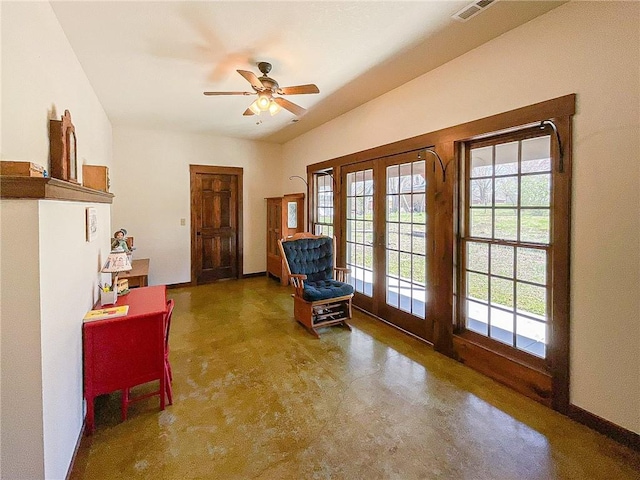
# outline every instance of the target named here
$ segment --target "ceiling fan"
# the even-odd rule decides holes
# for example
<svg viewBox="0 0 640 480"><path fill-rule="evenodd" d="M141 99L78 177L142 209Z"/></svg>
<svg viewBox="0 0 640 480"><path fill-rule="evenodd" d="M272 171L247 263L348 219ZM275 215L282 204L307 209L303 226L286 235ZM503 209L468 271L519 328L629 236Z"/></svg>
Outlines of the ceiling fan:
<svg viewBox="0 0 640 480"><path fill-rule="evenodd" d="M312 94L319 93L318 87L314 84L310 84L286 87L280 87L276 81L267 75L271 71L272 65L267 62L260 62L257 67L263 75L258 78L253 72L244 70L237 70L251 85L255 92L242 92L238 91L230 92L204 92L204 95L210 96L227 95L250 95L257 94L258 98L246 109L243 115L247 116L254 115L258 115L262 112L269 111L272 116L279 112L282 107L297 116L303 115L306 111L306 109L280 96L277 97L273 94L282 95Z"/></svg>

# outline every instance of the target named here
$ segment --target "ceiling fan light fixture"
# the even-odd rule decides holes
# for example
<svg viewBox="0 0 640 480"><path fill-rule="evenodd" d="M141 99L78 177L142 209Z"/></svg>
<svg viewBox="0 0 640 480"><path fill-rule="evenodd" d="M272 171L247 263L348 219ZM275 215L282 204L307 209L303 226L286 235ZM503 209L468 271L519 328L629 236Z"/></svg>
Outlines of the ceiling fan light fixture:
<svg viewBox="0 0 640 480"><path fill-rule="evenodd" d="M281 109L281 107L273 100L271 100L269 107L269 111L271 115L272 116L276 115Z"/></svg>
<svg viewBox="0 0 640 480"><path fill-rule="evenodd" d="M259 106L258 104L258 100L255 100L249 107L250 110L256 115L260 115L261 111L262 111Z"/></svg>
<svg viewBox="0 0 640 480"><path fill-rule="evenodd" d="M256 100L257 104L257 106L261 111L265 111L269 110L272 101L269 95L262 92L258 94L258 99Z"/></svg>

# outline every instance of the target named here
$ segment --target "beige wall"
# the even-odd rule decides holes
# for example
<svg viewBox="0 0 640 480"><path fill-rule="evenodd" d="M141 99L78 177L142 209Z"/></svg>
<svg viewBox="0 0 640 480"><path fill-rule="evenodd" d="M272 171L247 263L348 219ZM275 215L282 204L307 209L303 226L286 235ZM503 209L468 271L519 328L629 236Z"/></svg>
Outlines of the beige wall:
<svg viewBox="0 0 640 480"><path fill-rule="evenodd" d="M638 162L640 155L640 4L636 2L570 2L508 33L431 72L360 107L284 145L284 171L303 175L306 165L480 118L571 93L577 93L577 113L574 119L574 158L571 277L571 403L634 432L640 433L640 260L638 247L640 243L640 172Z"/></svg>
<svg viewBox="0 0 640 480"><path fill-rule="evenodd" d="M281 145L206 135L135 129L119 127L114 129L114 167L111 175L112 191L115 195L113 207L113 224L115 228L125 228L134 239L135 247L134 258L150 258L150 284L174 284L190 281L190 187L189 164L243 167L243 237L244 273L264 272L266 268L266 206L265 197L281 195ZM180 225L181 218L185 218L185 226Z"/></svg>
<svg viewBox="0 0 640 480"><path fill-rule="evenodd" d="M0 342L1 386L0 395L1 465L0 478L65 478L83 422L81 331L82 318L97 298L100 264L109 247L110 225L110 205L51 201L2 200L0 204L0 277L2 337ZM48 169L48 119L60 117L65 109L70 110L76 129L79 162L111 165L111 126L76 58L48 2L2 2L1 28L2 32L1 133L0 158L36 162ZM89 244L85 240L85 209L88 205L97 208L99 224L98 238Z"/></svg>

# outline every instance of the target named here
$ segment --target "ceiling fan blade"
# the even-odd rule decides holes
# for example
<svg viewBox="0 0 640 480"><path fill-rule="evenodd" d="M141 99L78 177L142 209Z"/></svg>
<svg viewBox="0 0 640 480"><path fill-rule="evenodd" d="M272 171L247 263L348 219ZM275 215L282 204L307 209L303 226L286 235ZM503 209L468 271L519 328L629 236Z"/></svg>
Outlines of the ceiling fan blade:
<svg viewBox="0 0 640 480"><path fill-rule="evenodd" d="M261 91L265 89L264 85L262 83L259 79L253 72L242 70L237 70L237 72L243 76L252 86L252 87L258 91Z"/></svg>
<svg viewBox="0 0 640 480"><path fill-rule="evenodd" d="M248 108L244 111L243 116L251 116L255 115L253 111L249 108Z"/></svg>
<svg viewBox="0 0 640 480"><path fill-rule="evenodd" d="M280 94L286 95L307 94L315 94L319 93L318 87L314 84L307 84L303 85L284 87L280 88L278 92Z"/></svg>
<svg viewBox="0 0 640 480"><path fill-rule="evenodd" d="M297 116L302 116L307 110L281 97L274 97L274 101L281 107L289 111Z"/></svg>
<svg viewBox="0 0 640 480"><path fill-rule="evenodd" d="M249 92L241 92L237 91L233 92L210 92L206 91L205 90L204 95L209 96L230 95L242 95L246 96L251 95L255 95L255 93Z"/></svg>

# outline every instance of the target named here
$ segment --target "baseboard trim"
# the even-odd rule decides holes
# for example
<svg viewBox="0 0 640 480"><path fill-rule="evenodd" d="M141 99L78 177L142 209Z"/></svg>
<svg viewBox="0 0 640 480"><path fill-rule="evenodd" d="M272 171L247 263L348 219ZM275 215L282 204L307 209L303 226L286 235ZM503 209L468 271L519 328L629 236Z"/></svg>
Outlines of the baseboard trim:
<svg viewBox="0 0 640 480"><path fill-rule="evenodd" d="M568 416L572 419L611 438L616 441L636 451L640 451L640 435L633 432L602 418L575 405L569 404Z"/></svg>
<svg viewBox="0 0 640 480"><path fill-rule="evenodd" d="M241 278L244 279L259 277L266 276L266 271L261 271L263 272L258 272L246 274L243 274Z"/></svg>
<svg viewBox="0 0 640 480"><path fill-rule="evenodd" d="M69 480L74 467L78 452L83 439L86 425L86 422L83 420L82 426L77 440L68 470L64 480Z"/></svg>
<svg viewBox="0 0 640 480"><path fill-rule="evenodd" d="M184 283L179 283L166 285L167 289L172 289L185 287L194 286L191 282L182 282Z"/></svg>

